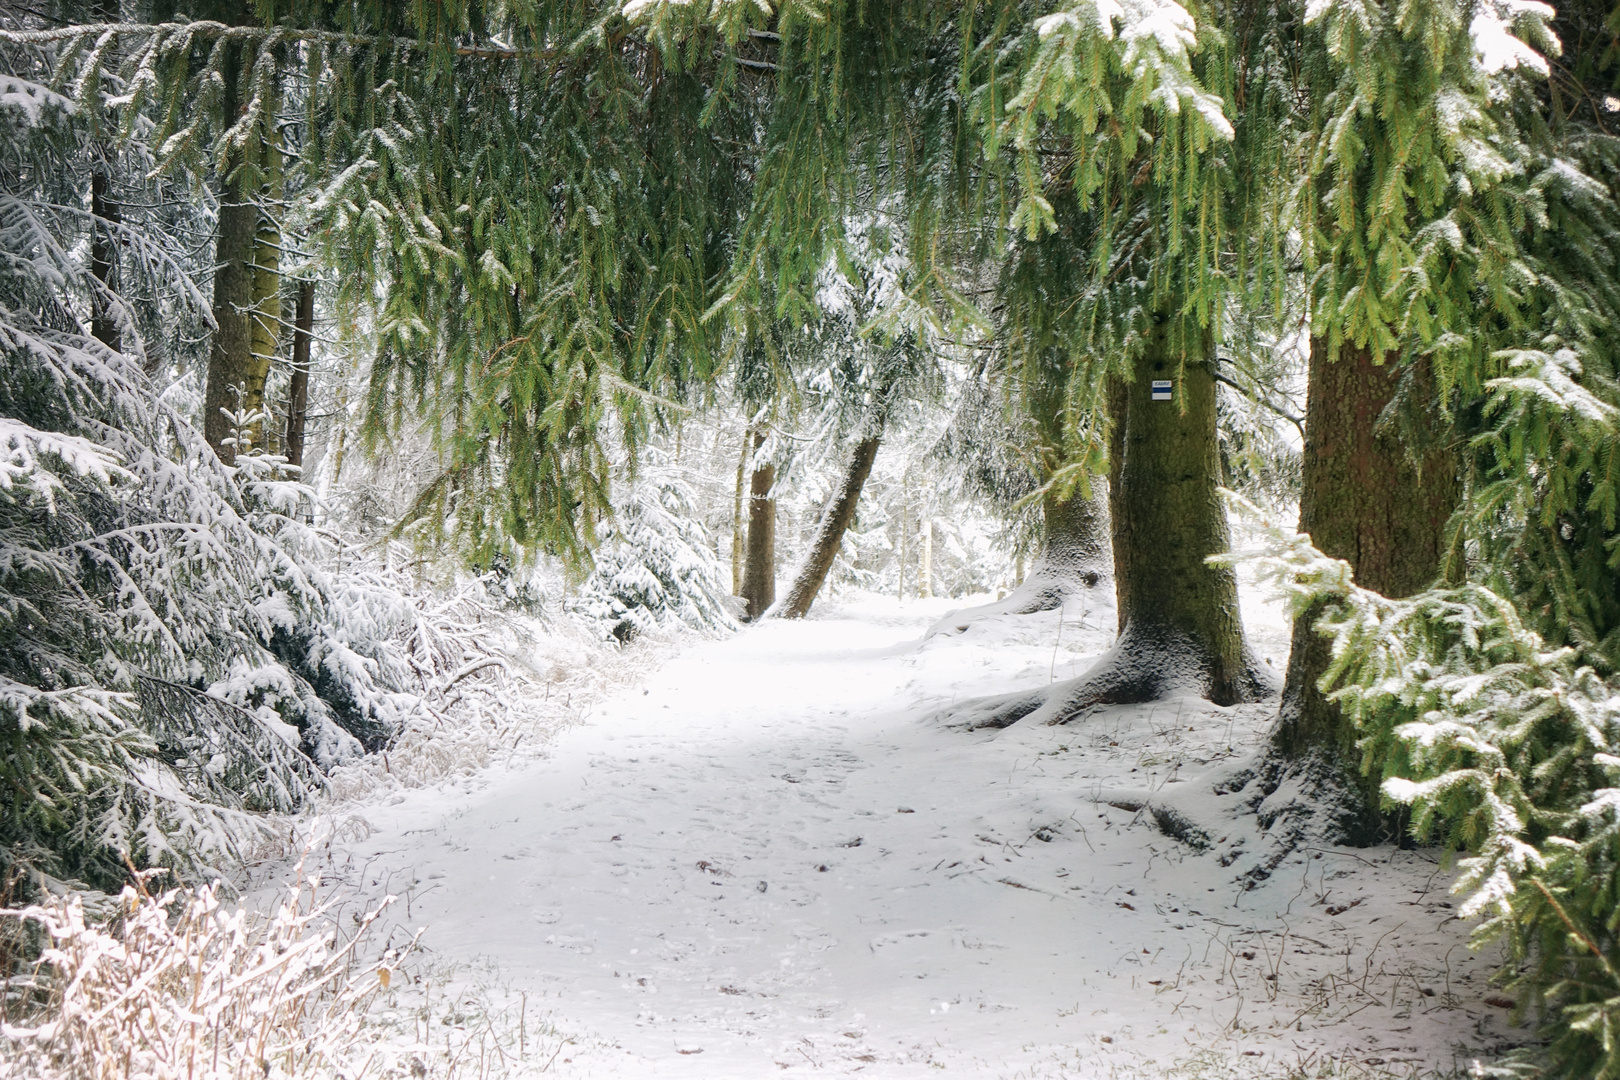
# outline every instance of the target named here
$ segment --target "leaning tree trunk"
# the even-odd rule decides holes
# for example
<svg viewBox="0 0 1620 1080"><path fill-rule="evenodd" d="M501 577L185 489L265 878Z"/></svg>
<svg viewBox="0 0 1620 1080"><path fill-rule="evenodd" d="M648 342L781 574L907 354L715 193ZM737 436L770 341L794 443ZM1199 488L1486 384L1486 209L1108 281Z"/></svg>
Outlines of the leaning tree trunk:
<svg viewBox="0 0 1620 1080"><path fill-rule="evenodd" d="M1416 429L1420 446L1408 447L1393 430L1379 428L1380 417L1393 399L1404 372L1394 355L1377 364L1368 350L1345 343L1334 358L1325 340L1316 338L1311 345L1299 528L1325 554L1349 562L1356 583L1390 598L1410 597L1442 577L1447 554L1446 527L1460 500L1459 461L1442 423L1428 412ZM1325 808L1332 816L1325 835L1342 842L1375 842L1384 829L1377 807L1377 775L1362 776L1353 727L1318 687L1331 659L1330 642L1312 628L1322 612L1318 606L1295 619L1285 688L1270 746L1276 784L1290 772L1303 778L1312 813ZM1418 381L1417 401L1432 396L1432 381L1421 367L1406 374ZM1269 829L1285 808L1277 807L1261 821Z"/></svg>
<svg viewBox="0 0 1620 1080"><path fill-rule="evenodd" d="M1116 431L1112 445L1110 497L1116 597L1120 630L1115 645L1080 677L1032 691L965 702L940 714L945 723L968 728L1005 727L1026 717L1053 723L1067 722L1094 705L1142 702L1179 694L1195 694L1222 705L1257 700L1273 692L1272 682L1248 650L1240 618L1235 573L1228 567L1209 566L1206 558L1229 549L1227 521L1219 495L1215 381L1206 357L1191 357L1183 367L1171 353L1165 329L1155 328L1132 382L1113 389L1111 404ZM1152 380L1174 380L1173 400L1153 401Z"/></svg>
<svg viewBox="0 0 1620 1080"><path fill-rule="evenodd" d="M807 614L831 568L845 532L852 521L863 486L870 474L881 440L881 434L873 434L862 440L857 446L849 469L840 488L824 510L810 551L794 580L786 598L774 609L774 614L787 618L800 618Z"/></svg>
<svg viewBox="0 0 1620 1080"><path fill-rule="evenodd" d="M742 583L740 594L746 602L746 618L751 621L759 618L775 603L775 535L776 501L772 496L776 475L775 464L758 464L751 473L748 505L748 525ZM765 442L764 432L755 432L753 440L753 449L756 455Z"/></svg>

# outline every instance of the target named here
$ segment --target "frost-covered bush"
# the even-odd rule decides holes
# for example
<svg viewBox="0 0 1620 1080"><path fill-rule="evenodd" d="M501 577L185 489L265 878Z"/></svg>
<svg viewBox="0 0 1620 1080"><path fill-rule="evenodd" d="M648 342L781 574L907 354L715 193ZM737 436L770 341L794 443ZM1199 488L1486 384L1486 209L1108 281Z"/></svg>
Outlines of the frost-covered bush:
<svg viewBox="0 0 1620 1080"><path fill-rule="evenodd" d="M1268 549L1256 560L1262 576L1280 584L1301 612L1317 599L1329 601L1317 629L1333 638L1334 662L1325 679L1358 729L1366 769L1378 771L1387 800L1411 807L1414 833L1468 851L1455 890L1467 897L1460 914L1480 919L1476 941L1502 940L1509 950L1502 980L1521 995L1521 1006L1545 1016L1550 1040L1535 1075L1588 1078L1620 1076L1620 678L1599 672L1574 648L1549 646L1509 599L1477 583L1392 601L1353 584L1349 564L1322 556L1303 535L1270 528Z"/></svg>
<svg viewBox="0 0 1620 1080"><path fill-rule="evenodd" d="M624 643L643 631L681 626L707 633L721 633L739 628L724 599L731 593L710 543L696 519L695 496L688 486L672 469L655 469L634 483L621 506L617 506L611 531L595 555L595 566L569 607L599 625L604 633Z"/></svg>
<svg viewBox="0 0 1620 1080"><path fill-rule="evenodd" d="M54 1077L242 1080L267 1077L398 1075L380 1043L378 1027L363 1024L368 1004L387 988L400 955L390 952L368 964L359 953L380 910L366 913L345 941L333 913L317 900L319 881L297 880L266 916L224 903L217 887L169 890L155 896L128 886L118 898L121 916L110 923L87 917L83 897L74 894L22 910L0 913L4 921L27 924L41 934L45 945L31 974L11 981L11 989L27 991L14 1004L0 1056L0 1075L26 1080Z"/></svg>

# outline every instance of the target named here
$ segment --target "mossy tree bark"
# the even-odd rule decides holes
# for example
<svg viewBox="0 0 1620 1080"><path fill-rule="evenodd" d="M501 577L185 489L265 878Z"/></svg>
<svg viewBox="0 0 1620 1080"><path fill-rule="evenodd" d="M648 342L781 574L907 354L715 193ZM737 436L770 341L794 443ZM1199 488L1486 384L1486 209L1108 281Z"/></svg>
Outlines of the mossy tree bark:
<svg viewBox="0 0 1620 1080"><path fill-rule="evenodd" d="M748 505L748 524L745 557L740 594L747 603L746 618L751 621L760 618L775 602L775 538L776 504L773 494L776 472L775 464L765 463L755 465L750 478ZM756 455L765 442L764 432L756 432L753 437L753 448Z"/></svg>
<svg viewBox="0 0 1620 1080"><path fill-rule="evenodd" d="M810 550L786 596L772 612L786 618L800 618L807 614L830 570L845 533L853 520L860 495L873 466L881 441L881 434L871 434L858 443L842 484L824 510Z"/></svg>
<svg viewBox="0 0 1620 1080"><path fill-rule="evenodd" d="M1226 512L1218 491L1220 474L1216 425L1216 385L1209 355L1188 358L1184 366L1171 354L1163 329L1156 329L1137 365L1137 379L1115 392L1122 405L1110 497L1119 640L1087 677L1086 704L1151 700L1176 692L1194 692L1222 706L1259 699L1271 689L1246 646L1234 571L1207 564L1207 557L1230 550ZM1152 381L1173 379L1173 400L1153 401Z"/></svg>
<svg viewBox="0 0 1620 1080"><path fill-rule="evenodd" d="M219 202L212 309L215 328L211 340L205 388L203 426L205 439L226 465L235 463L235 445L230 442L233 424L224 411L239 411L241 389L248 378L252 352L251 312L254 305L255 243L258 226L258 208L247 196L234 156L226 162ZM229 51L221 68L224 82L222 109L226 124L234 121L240 108L239 93L240 45L226 44Z"/></svg>
<svg viewBox="0 0 1620 1080"><path fill-rule="evenodd" d="M243 176L241 155L232 153L223 164L218 216L212 310L216 328L211 340L204 398L204 437L225 464L234 464L238 447L232 442L234 425L224 412L262 412L265 384L279 339L281 319L279 256L281 237L276 220L261 209L261 203L280 197L281 155L273 144L261 147L259 162L265 182L263 190L250 190ZM239 85L244 44L226 44L222 109L226 124L234 122L243 105ZM237 26L252 23L252 10L245 5L233 4L223 18ZM264 428L259 420L240 433L256 445L262 445Z"/></svg>
<svg viewBox="0 0 1620 1080"><path fill-rule="evenodd" d="M1443 423L1423 407L1434 392L1425 368L1404 369L1393 355L1378 363L1367 350L1347 343L1333 356L1325 339L1311 342L1299 530L1323 553L1350 563L1356 584L1392 598L1414 595L1444 577L1447 558L1446 527L1460 501L1459 458ZM1334 839L1350 842L1376 842L1386 829L1377 809L1378 776L1361 774L1355 732L1338 707L1317 687L1331 660L1330 642L1312 628L1322 612L1318 607L1295 620L1284 692L1271 742L1275 786L1283 773L1304 771L1315 802L1334 816L1327 830ZM1392 425L1379 424L1404 380L1420 420L1406 427L1419 446L1404 444ZM1262 810L1262 824L1269 828L1286 807ZM1339 789L1333 798L1325 788Z"/></svg>
<svg viewBox="0 0 1620 1080"><path fill-rule="evenodd" d="M1141 702L1178 694L1196 694L1222 705L1258 700L1273 692L1273 683L1248 650L1240 617L1235 574L1230 568L1207 565L1206 557L1229 550L1227 519L1218 491L1219 476L1215 382L1208 356L1189 357L1184 365L1171 351L1164 329L1156 328L1136 366L1136 380L1113 387L1110 397L1115 422L1109 491L1115 588L1120 630L1116 644L1079 678L1029 692L967 702L942 714L946 723L970 728L1003 727L1027 717L1048 722L1068 722L1093 705ZM1151 382L1173 380L1173 400L1153 401Z"/></svg>

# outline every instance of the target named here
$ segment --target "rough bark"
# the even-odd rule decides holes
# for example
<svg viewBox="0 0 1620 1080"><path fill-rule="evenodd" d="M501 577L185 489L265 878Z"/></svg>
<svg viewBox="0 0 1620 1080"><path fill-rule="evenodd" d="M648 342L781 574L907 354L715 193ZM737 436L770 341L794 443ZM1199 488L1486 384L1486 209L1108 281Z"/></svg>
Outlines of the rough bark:
<svg viewBox="0 0 1620 1080"><path fill-rule="evenodd" d="M249 350L243 382L242 408L251 413L266 413L265 389L270 369L279 349L282 318L280 259L281 235L278 223L270 213L262 209L258 212L254 240ZM262 193L272 203L280 198L280 153L275 147L267 147L266 152L269 182ZM265 441L266 427L261 417L249 423L243 433L244 438L260 449L269 449Z"/></svg>
<svg viewBox="0 0 1620 1080"><path fill-rule="evenodd" d="M1049 722L1068 722L1093 705L1139 702L1193 693L1222 705L1258 700L1274 691L1270 678L1248 650L1241 623L1235 575L1230 568L1208 566L1206 557L1229 549L1227 521L1219 494L1214 377L1206 357L1191 357L1183 368L1171 354L1163 330L1156 330L1138 363L1136 380L1115 394L1116 434L1110 491L1115 582L1121 634L1113 647L1081 677L1030 692L968 702L947 712L946 722L967 727L1002 727L1029 716ZM1174 401L1153 402L1150 387L1153 379L1175 379Z"/></svg>
<svg viewBox="0 0 1620 1080"><path fill-rule="evenodd" d="M238 411L241 406L240 395L251 365L251 312L254 305L255 245L258 223L258 208L248 199L240 174L233 175L235 160L226 161L218 211L212 307L215 329L211 339L204 400L204 437L225 465L235 463L235 446L227 443L234 426L223 410ZM234 121L239 108L238 93L239 47L226 44L227 54L223 67L224 84L222 110L227 123Z"/></svg>
<svg viewBox="0 0 1620 1080"><path fill-rule="evenodd" d="M775 602L775 535L776 501L772 496L776 475L775 464L758 464L751 473L748 506L748 527L741 595L746 602L746 617L749 621L758 620ZM765 441L764 433L755 433L753 447L756 454Z"/></svg>
<svg viewBox="0 0 1620 1080"><path fill-rule="evenodd" d="M92 165L91 188L91 223L92 233L90 257L91 273L103 289L110 291L115 287L113 258L116 250L113 226L121 223L120 206L111 193L109 170L113 148L102 143L97 149L97 158ZM92 337L115 351L121 350L121 333L105 294L92 297ZM89 6L94 21L117 21L118 6L115 0L96 0Z"/></svg>
<svg viewBox="0 0 1620 1080"><path fill-rule="evenodd" d="M862 440L857 446L843 483L823 512L812 546L785 598L772 612L784 618L800 618L807 614L830 570L845 533L854 516L861 491L871 471L881 440L881 435L873 434Z"/></svg>
<svg viewBox="0 0 1620 1080"><path fill-rule="evenodd" d="M1065 498L1050 490L1043 499L1043 539L1041 553L1026 577L1001 600L948 613L931 628L928 635L964 632L981 619L1032 614L1061 607L1072 597L1111 587L1114 577L1106 482L1101 476L1091 478L1089 495L1077 487ZM1096 597L1105 604L1112 599Z"/></svg>
<svg viewBox="0 0 1620 1080"><path fill-rule="evenodd" d="M1112 491L1114 570L1118 579L1120 638L1114 649L1114 688L1106 691L1110 701L1151 700L1180 685L1225 706L1263 695L1244 636L1233 570L1207 565L1206 557L1230 549L1228 526L1220 495L1215 382L1208 363L1187 363L1176 387L1176 401L1156 402L1151 399L1151 380L1174 377L1178 366L1157 337L1157 346L1139 363L1139 378L1128 388L1120 482Z"/></svg>
<svg viewBox="0 0 1620 1080"><path fill-rule="evenodd" d="M1408 446L1390 426L1378 424L1404 377L1397 356L1378 364L1367 350L1347 344L1333 357L1325 340L1314 339L1311 346L1299 530L1310 535L1318 550L1350 563L1356 584L1393 598L1409 596L1434 584L1443 574L1447 553L1445 529L1460 500L1459 460L1440 420L1428 414L1413 430L1419 447ZM1333 819L1325 825L1328 837L1347 842L1376 842L1386 830L1377 809L1376 776L1362 776L1353 727L1317 686L1331 660L1330 643L1312 628L1322 612L1311 609L1295 621L1284 692L1271 739L1271 788L1278 787L1284 775L1299 774L1308 782L1296 786ZM1415 402L1433 397L1430 381L1422 368L1407 372ZM1269 828L1296 804L1262 807L1262 824Z"/></svg>
<svg viewBox="0 0 1620 1080"><path fill-rule="evenodd" d="M284 445L284 455L290 465L302 467L303 461L308 402L308 383L314 312L314 282L305 281L300 283L296 310L292 351L292 370L289 382L289 397Z"/></svg>

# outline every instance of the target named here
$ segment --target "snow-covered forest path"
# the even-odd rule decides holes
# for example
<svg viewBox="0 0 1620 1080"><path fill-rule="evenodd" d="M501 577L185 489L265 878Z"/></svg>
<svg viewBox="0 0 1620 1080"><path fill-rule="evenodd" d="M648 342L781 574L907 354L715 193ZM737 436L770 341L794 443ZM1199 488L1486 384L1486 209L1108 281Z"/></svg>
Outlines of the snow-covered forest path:
<svg viewBox="0 0 1620 1080"><path fill-rule="evenodd" d="M370 893L410 896L393 911L402 923L426 927L427 956L525 999L531 1041L536 1013L570 1039L536 1062L564 1075L747 1077L815 1070L883 1076L1154 1076L1206 1053L1259 1075L1333 1055L1372 1065L1451 1069L1459 1047L1491 1047L1511 1036L1503 1010L1485 1003L1488 961L1469 953L1434 852L1308 851L1260 889L1242 893L1216 855L1195 855L1131 814L1094 801L1098 791L1176 782L1252 743L1267 721L1265 707L1222 709L1194 699L1101 711L1079 724L966 735L922 722L928 704L1065 677L1105 642L1112 612L1054 614L1003 620L962 635L919 639L948 603L864 599L692 648L561 735L548 759L471 786L416 794L364 811L373 834L333 853L333 870ZM1259 634L1262 650L1274 654L1278 635Z"/></svg>

